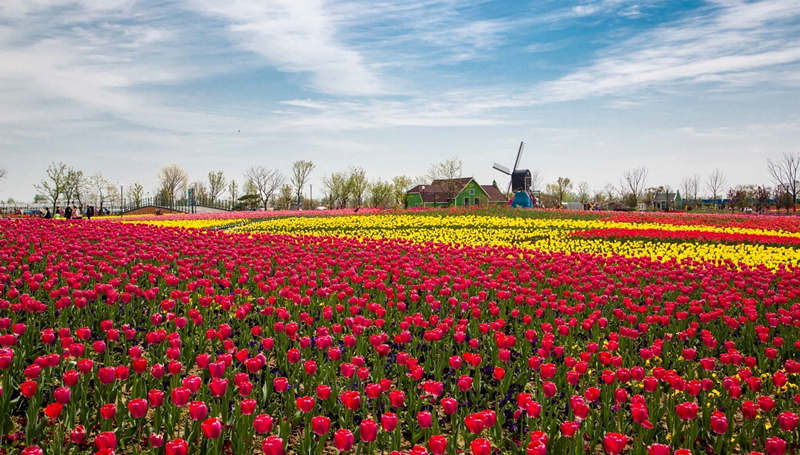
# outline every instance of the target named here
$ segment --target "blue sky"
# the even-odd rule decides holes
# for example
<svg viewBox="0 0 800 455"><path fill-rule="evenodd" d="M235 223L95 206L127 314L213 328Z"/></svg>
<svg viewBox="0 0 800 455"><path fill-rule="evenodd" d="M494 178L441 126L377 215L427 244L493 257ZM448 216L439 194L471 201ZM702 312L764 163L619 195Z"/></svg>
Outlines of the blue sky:
<svg viewBox="0 0 800 455"><path fill-rule="evenodd" d="M372 179L424 174L432 163L455 156L463 160L465 173L487 183L500 176L491 170L492 161L510 164L520 139L528 143L522 166L539 170L545 183L565 175L596 190L618 182L625 169L642 166L649 168L648 184L678 186L683 177L696 174L702 178L719 166L730 184L767 182L766 159L800 150L800 0L629 1L615 0L554 1L408 0L231 0L140 1L132 0L4 0L0 5L0 164L9 174L0 184L0 198L30 199L49 162L62 160L91 174L99 171L119 185L141 182L149 192L155 188L157 171L163 164L180 163L196 181L215 168L238 180L251 164L288 170L293 160L310 159L318 164L312 179L318 196L324 175L360 164Z"/></svg>

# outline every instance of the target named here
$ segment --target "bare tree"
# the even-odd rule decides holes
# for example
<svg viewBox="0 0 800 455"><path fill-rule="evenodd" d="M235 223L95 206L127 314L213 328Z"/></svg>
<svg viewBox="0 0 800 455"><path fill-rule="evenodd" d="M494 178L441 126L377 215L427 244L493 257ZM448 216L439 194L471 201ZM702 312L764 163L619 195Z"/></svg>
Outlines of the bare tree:
<svg viewBox="0 0 800 455"><path fill-rule="evenodd" d="M212 203L216 201L225 188L226 181L222 171L210 171L208 174L208 196Z"/></svg>
<svg viewBox="0 0 800 455"><path fill-rule="evenodd" d="M228 183L227 187L228 193L231 203L231 204L235 204L238 197L238 185L236 181L232 180Z"/></svg>
<svg viewBox="0 0 800 455"><path fill-rule="evenodd" d="M89 178L89 182L93 196L93 198L97 204L101 214L104 206L104 205L111 195L116 193L116 190L112 187L110 182L99 172L97 174L93 175Z"/></svg>
<svg viewBox="0 0 800 455"><path fill-rule="evenodd" d="M256 166L248 169L245 176L248 180L248 187L250 184L259 196L262 204L265 209L268 207L269 200L278 188L282 185L284 178L282 174L276 169L269 170L261 166Z"/></svg>
<svg viewBox="0 0 800 455"><path fill-rule="evenodd" d="M412 178L402 175L400 176L395 176L392 180L394 198L394 202L395 206L400 207L405 207L406 203L406 199L407 191L411 189L414 185L414 181Z"/></svg>
<svg viewBox="0 0 800 455"><path fill-rule="evenodd" d="M580 202L584 204L588 203L590 196L590 191L589 184L584 181L578 184L577 191L577 196Z"/></svg>
<svg viewBox="0 0 800 455"><path fill-rule="evenodd" d="M144 189L142 185L138 183L134 183L128 187L127 192L127 198L135 208L141 206L142 202L142 198Z"/></svg>
<svg viewBox="0 0 800 455"><path fill-rule="evenodd" d="M369 185L370 201L372 207L388 207L393 205L394 201L394 187L391 183L379 180Z"/></svg>
<svg viewBox="0 0 800 455"><path fill-rule="evenodd" d="M437 180L442 180L446 181L445 186L446 191L450 194L454 194L459 188L455 187L459 184L454 180L462 177L462 170L463 166L462 161L454 157L432 165L429 169L427 174L427 178L432 181Z"/></svg>
<svg viewBox="0 0 800 455"><path fill-rule="evenodd" d="M82 196L80 193L86 186L81 182L84 179L82 171L69 167L68 166L63 189L64 198L67 205L72 205L73 201L80 201Z"/></svg>
<svg viewBox="0 0 800 455"><path fill-rule="evenodd" d="M718 207L717 200L723 187L725 186L726 182L726 178L723 172L719 168L715 168L712 172L707 178L706 182L706 186L708 190L712 195L714 203L714 208L716 211Z"/></svg>
<svg viewBox="0 0 800 455"><path fill-rule="evenodd" d="M543 181L540 171L536 170L531 170L531 183L530 190L533 191L537 191L537 190L542 183Z"/></svg>
<svg viewBox="0 0 800 455"><path fill-rule="evenodd" d="M327 190L329 199L329 208L345 208L351 196L350 180L348 175L343 172L336 172L323 179L323 182Z"/></svg>
<svg viewBox="0 0 800 455"><path fill-rule="evenodd" d="M177 195L184 192L188 183L188 174L177 164L172 164L162 168L160 171L158 176L160 184L160 194L168 200L164 201L171 206L174 206Z"/></svg>
<svg viewBox="0 0 800 455"><path fill-rule="evenodd" d="M352 167L348 177L348 187L352 196L354 197L356 206L357 207L361 206L363 202L363 197L368 188L368 183L365 170L360 167Z"/></svg>
<svg viewBox="0 0 800 455"><path fill-rule="evenodd" d="M645 185L648 172L645 167L641 167L628 170L623 174L623 181L621 185L630 195L630 199L634 208L636 207L642 195Z"/></svg>
<svg viewBox="0 0 800 455"><path fill-rule="evenodd" d="M777 189L791 195L792 207L792 211L796 210L795 204L797 199L799 181L798 183L798 175L800 172L800 153L784 153L781 159L774 161L768 158L768 171Z"/></svg>
<svg viewBox="0 0 800 455"><path fill-rule="evenodd" d="M556 199L558 203L558 207L560 208L563 201L567 198L572 187L572 183L570 179L565 177L558 177L556 182L547 185L547 191Z"/></svg>
<svg viewBox="0 0 800 455"><path fill-rule="evenodd" d="M699 179L697 175L685 177L682 180L680 188L683 192L684 207L688 205L690 199L695 206L697 202L698 183Z"/></svg>
<svg viewBox="0 0 800 455"><path fill-rule="evenodd" d="M303 188L311 172L315 166L313 162L304 160L294 161L292 168L292 173L290 179L290 181L295 191L296 196L296 200L299 206L302 202L302 194Z"/></svg>
<svg viewBox="0 0 800 455"><path fill-rule="evenodd" d="M55 163L55 162L49 165L46 171L46 178L34 187L52 202L53 208L53 213L55 213L58 200L61 196L67 183L68 166L62 162Z"/></svg>
<svg viewBox="0 0 800 455"><path fill-rule="evenodd" d="M462 161L454 157L432 165L429 170L427 175L430 180L444 179L445 180L461 178L462 174L462 168L463 166Z"/></svg>
<svg viewBox="0 0 800 455"><path fill-rule="evenodd" d="M191 190L193 199L195 204L204 205L209 198L208 193L208 189L203 181L195 181L190 184L189 187Z"/></svg>

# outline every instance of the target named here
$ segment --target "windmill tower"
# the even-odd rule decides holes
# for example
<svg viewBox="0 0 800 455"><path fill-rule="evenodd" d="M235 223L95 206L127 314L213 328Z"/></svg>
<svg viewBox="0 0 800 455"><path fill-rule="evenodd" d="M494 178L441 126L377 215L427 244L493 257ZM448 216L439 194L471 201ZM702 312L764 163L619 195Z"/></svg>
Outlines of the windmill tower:
<svg viewBox="0 0 800 455"><path fill-rule="evenodd" d="M517 153L513 168L510 170L506 167L498 163L494 163L493 168L511 177L508 186L506 194L513 193L512 207L532 208L535 200L531 192L531 172L527 169L518 169L522 153L524 149L525 143L521 142Z"/></svg>

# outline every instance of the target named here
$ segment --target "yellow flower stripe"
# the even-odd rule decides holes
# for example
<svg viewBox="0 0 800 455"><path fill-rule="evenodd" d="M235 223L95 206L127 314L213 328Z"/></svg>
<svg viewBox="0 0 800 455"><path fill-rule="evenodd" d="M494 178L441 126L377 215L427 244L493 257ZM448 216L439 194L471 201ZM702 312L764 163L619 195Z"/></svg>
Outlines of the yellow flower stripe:
<svg viewBox="0 0 800 455"><path fill-rule="evenodd" d="M329 235L347 237L378 238L401 238L419 242L429 241L454 244L515 246L546 251L594 253L603 255L616 254L633 257L647 257L664 260L675 259L690 259L712 261L729 261L751 265L764 265L773 269L786 265L800 265L800 250L790 247L749 244L728 244L697 241L680 242L634 239L627 240L579 238L568 235L575 230L620 228L657 229L668 231L682 230L772 235L787 237L800 237L800 233L755 229L703 226L689 226L648 223L635 223L572 219L549 219L501 217L472 215L447 217L419 215L373 215L357 216L271 219L229 229L235 232L267 232L279 234Z"/></svg>
<svg viewBox="0 0 800 455"><path fill-rule="evenodd" d="M144 224L162 227L173 227L195 229L203 229L230 225L247 221L243 219L193 219L191 220L137 220L121 221L121 223L128 224Z"/></svg>

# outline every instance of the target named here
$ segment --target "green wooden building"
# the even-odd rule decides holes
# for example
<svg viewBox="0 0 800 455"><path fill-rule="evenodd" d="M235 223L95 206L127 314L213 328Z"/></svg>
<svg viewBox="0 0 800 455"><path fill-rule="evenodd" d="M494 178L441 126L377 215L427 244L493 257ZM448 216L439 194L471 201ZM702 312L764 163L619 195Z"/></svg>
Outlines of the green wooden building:
<svg viewBox="0 0 800 455"><path fill-rule="evenodd" d="M406 192L406 208L425 207L477 206L506 204L508 200L495 184L489 185L480 185L471 177L434 180L430 185L418 185Z"/></svg>

